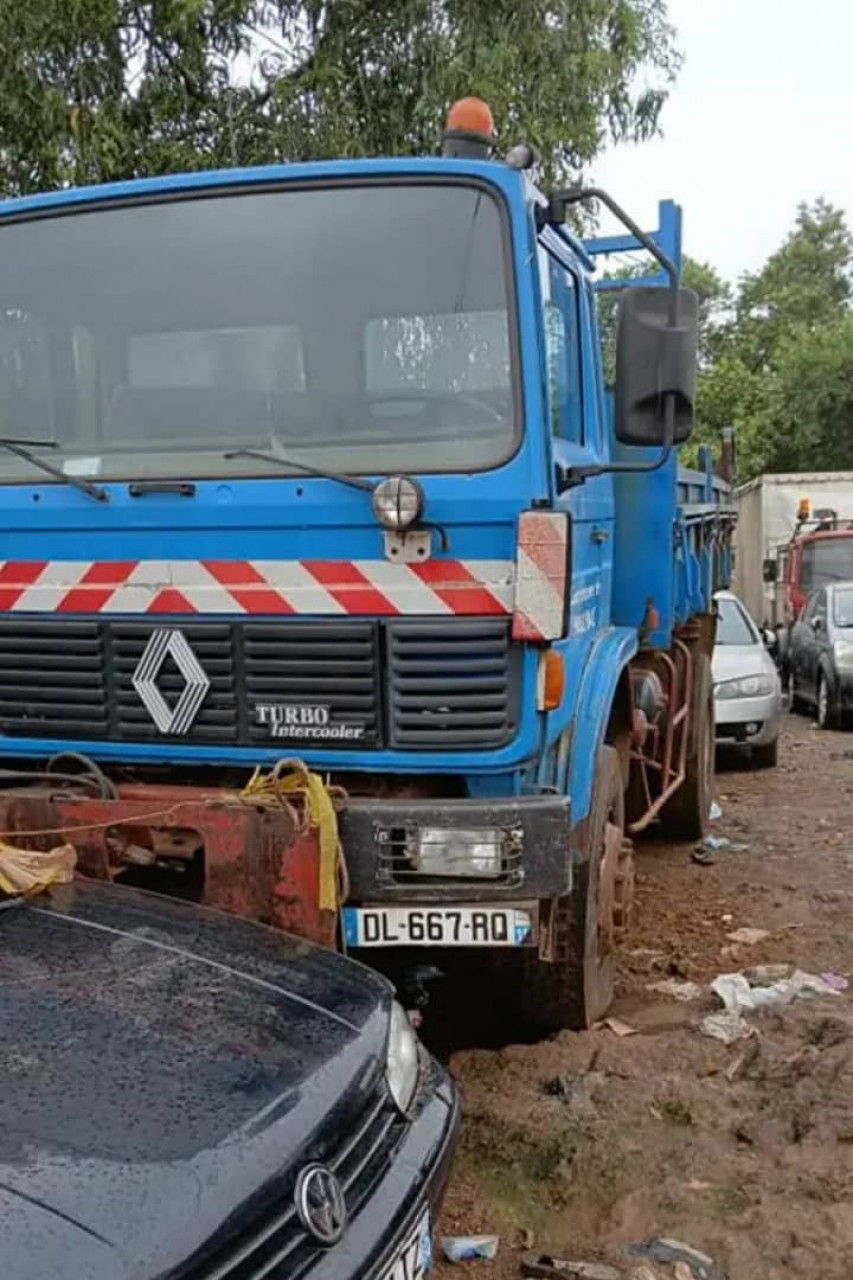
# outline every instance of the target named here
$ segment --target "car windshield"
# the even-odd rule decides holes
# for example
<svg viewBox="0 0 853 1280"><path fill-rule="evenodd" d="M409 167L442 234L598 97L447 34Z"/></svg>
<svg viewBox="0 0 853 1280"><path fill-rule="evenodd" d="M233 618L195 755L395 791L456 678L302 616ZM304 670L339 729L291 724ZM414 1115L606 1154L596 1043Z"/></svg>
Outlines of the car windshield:
<svg viewBox="0 0 853 1280"><path fill-rule="evenodd" d="M751 645L759 643L759 637L743 610L733 599L722 597L717 600L718 615L716 637L716 645Z"/></svg>
<svg viewBox="0 0 853 1280"><path fill-rule="evenodd" d="M800 573L800 585L806 593L816 587L843 580L853 578L853 535L822 538L806 541L801 548Z"/></svg>
<svg viewBox="0 0 853 1280"><path fill-rule="evenodd" d="M836 589L834 596L833 615L835 624L841 627L848 627L853 628L853 585Z"/></svg>
<svg viewBox="0 0 853 1280"><path fill-rule="evenodd" d="M256 449L336 471L473 470L495 465L512 453L516 432L509 284L502 217L497 201L484 189L455 182L327 186L128 203L0 224L0 436L52 441L51 457L71 475L122 478L271 473L260 460L225 458L228 450ZM0 458L0 481L33 477L33 466L8 452Z"/></svg>

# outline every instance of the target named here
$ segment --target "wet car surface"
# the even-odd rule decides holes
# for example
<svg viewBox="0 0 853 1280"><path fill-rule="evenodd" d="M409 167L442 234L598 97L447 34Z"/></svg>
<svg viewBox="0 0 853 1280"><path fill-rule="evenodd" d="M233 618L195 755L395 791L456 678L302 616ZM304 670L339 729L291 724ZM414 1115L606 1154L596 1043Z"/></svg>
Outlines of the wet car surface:
<svg viewBox="0 0 853 1280"><path fill-rule="evenodd" d="M416 1086L404 1113L389 1090L387 1059L394 1006L391 989L381 978L338 955L232 917L130 890L81 882L0 910L0 1067L4 1081L0 1135L0 1199L4 1220L2 1280L218 1278L382 1276L411 1241L444 1188L455 1133L456 1101L448 1078L420 1049ZM330 1173L340 1190L344 1222L325 1244L295 1202L299 1176L313 1163Z"/></svg>

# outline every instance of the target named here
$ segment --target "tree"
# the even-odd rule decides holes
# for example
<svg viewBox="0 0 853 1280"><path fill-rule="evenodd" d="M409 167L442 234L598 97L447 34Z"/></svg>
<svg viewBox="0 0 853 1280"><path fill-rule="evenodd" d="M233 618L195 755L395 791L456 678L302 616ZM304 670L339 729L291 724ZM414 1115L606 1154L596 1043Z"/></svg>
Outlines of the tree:
<svg viewBox="0 0 853 1280"><path fill-rule="evenodd" d="M743 277L728 315L715 332L710 361L700 374L696 442L716 442L721 428L732 424L737 430L740 477L744 479L763 470L815 469L853 465L853 398L850 393L853 358L850 343L853 332L850 309L853 242L842 212L821 200L799 208L793 230L760 271Z"/></svg>
<svg viewBox="0 0 853 1280"><path fill-rule="evenodd" d="M641 139L653 133L678 60L664 0L26 0L0 0L0 186L7 194L182 169L342 155L428 153L437 150L445 108L455 97L475 91L492 102L502 146L524 138L538 147L546 182L573 174L610 140Z"/></svg>

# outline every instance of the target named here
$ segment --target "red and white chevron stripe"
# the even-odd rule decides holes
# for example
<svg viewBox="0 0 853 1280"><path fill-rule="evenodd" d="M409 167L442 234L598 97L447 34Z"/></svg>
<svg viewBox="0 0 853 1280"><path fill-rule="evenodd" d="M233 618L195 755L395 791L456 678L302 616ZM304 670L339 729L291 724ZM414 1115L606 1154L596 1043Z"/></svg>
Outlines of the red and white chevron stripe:
<svg viewBox="0 0 853 1280"><path fill-rule="evenodd" d="M559 639L565 634L567 580L569 569L568 518L564 513L533 511L520 514L518 529L518 545L513 624L513 637L518 640L543 641Z"/></svg>
<svg viewBox="0 0 853 1280"><path fill-rule="evenodd" d="M499 615L513 613L515 564L502 560L435 560L404 566L378 560L316 561L261 560L75 561L0 561L0 612L139 614L204 614Z"/></svg>

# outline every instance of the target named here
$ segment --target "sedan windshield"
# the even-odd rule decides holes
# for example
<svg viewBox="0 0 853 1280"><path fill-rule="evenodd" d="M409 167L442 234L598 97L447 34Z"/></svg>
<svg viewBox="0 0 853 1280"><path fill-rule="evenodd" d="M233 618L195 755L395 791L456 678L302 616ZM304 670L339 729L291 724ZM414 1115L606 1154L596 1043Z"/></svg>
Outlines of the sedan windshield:
<svg viewBox="0 0 853 1280"><path fill-rule="evenodd" d="M50 441L52 459L73 476L132 478L183 475L270 475L268 462L224 456L230 451L254 450L299 462L341 472L472 470L495 465L512 453L516 432L508 273L501 210L486 190L454 182L331 186L218 194L97 208L0 224L0 436ZM0 456L0 481L33 477L25 457Z"/></svg>
<svg viewBox="0 0 853 1280"><path fill-rule="evenodd" d="M716 645L751 645L759 643L759 638L747 616L736 601L724 597L717 600L718 617L716 635Z"/></svg>
<svg viewBox="0 0 853 1280"><path fill-rule="evenodd" d="M835 624L840 627L848 627L853 628L853 586L847 586L836 589L834 596L833 614Z"/></svg>

